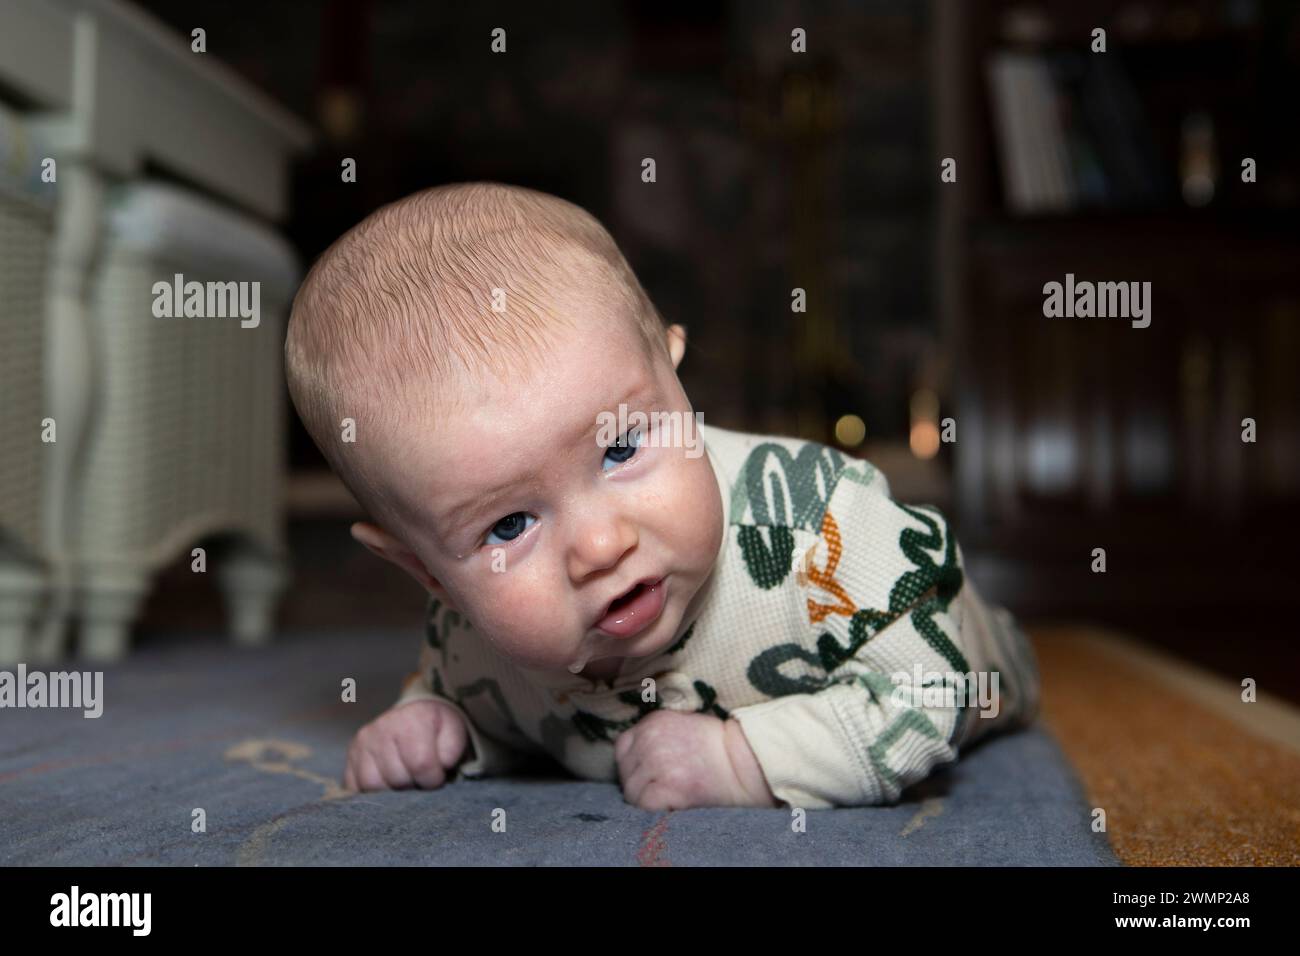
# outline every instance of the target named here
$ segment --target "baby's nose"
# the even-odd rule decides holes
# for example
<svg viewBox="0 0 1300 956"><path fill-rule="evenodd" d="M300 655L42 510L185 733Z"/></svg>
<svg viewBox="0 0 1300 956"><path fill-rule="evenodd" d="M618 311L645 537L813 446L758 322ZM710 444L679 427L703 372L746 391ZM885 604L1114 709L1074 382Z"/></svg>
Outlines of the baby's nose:
<svg viewBox="0 0 1300 956"><path fill-rule="evenodd" d="M638 535L635 524L625 518L606 515L600 518L589 517L576 528L569 552L569 573L573 580L580 581L594 573L614 567L626 553L637 545Z"/></svg>

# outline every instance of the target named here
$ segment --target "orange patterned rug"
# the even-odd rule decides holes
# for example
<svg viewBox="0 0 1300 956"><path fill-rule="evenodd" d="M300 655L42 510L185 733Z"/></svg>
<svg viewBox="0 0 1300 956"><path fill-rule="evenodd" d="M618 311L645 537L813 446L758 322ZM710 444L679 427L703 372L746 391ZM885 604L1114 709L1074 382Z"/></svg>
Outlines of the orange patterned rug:
<svg viewBox="0 0 1300 956"><path fill-rule="evenodd" d="M1105 809L1107 832L1114 852L1126 865L1153 866L1300 865L1300 710L1267 693L1268 684L1281 678L1276 674L1242 674L1257 681L1258 700L1243 703L1241 683L1194 668L1171 656L1109 633L1078 627L1038 627L1031 632L1044 679L1043 718L1077 769L1093 806Z"/></svg>

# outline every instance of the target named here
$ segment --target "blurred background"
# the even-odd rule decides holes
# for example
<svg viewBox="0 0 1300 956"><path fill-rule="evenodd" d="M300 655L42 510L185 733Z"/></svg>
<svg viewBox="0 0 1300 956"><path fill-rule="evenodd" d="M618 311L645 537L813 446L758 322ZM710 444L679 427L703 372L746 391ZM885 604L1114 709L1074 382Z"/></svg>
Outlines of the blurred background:
<svg viewBox="0 0 1300 956"><path fill-rule="evenodd" d="M1300 136L1293 101L1300 88L1300 7L1284 0L1222 0L746 2L459 5L397 0L233 4L219 0L138 0L136 6L183 39L203 27L209 56L311 126L313 141L289 166L282 232L304 264L379 205L435 183L488 178L549 191L584 206L608 226L666 319L688 326L691 344L680 374L694 405L712 425L827 441L882 466L900 500L934 503L950 513L976 584L1031 624L1081 621L1115 627L1227 674L1300 673L1300 650L1284 626L1295 609L1300 492ZM351 542L346 526L362 516L285 405L285 522L292 577L278 611L281 630L419 626L424 596L408 578ZM225 616L216 588L191 570L188 544L165 563L140 607L133 640L141 644L222 632ZM1043 283L1077 280L1152 282L1152 325L1138 330L1122 319L1044 319ZM206 194L210 186L153 159L148 175ZM657 184L641 183L640 159L657 159ZM791 289L807 290L807 313L790 312ZM493 28L507 29L507 54L490 51ZM792 29L806 30L807 53L791 53ZM342 159L356 159L356 183L341 182ZM1106 27L1106 52L1092 53L1095 27ZM1094 548L1106 549L1106 573L1094 573ZM943 159L955 158L955 182L941 180ZM1255 420L1255 442L1243 442L1244 418Z"/></svg>

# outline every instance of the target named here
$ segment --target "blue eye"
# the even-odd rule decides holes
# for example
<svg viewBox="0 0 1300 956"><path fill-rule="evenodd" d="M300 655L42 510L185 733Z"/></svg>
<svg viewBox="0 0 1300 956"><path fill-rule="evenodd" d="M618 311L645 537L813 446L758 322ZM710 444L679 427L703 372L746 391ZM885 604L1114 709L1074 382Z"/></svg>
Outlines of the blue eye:
<svg viewBox="0 0 1300 956"><path fill-rule="evenodd" d="M520 511L509 515L497 522L490 531L484 543L489 544L499 544L507 542L516 538L535 522L536 518ZM492 540L495 535L501 540L496 541Z"/></svg>
<svg viewBox="0 0 1300 956"><path fill-rule="evenodd" d="M603 470L608 470L616 465L624 463L633 457L640 446L641 438L639 429L632 429L624 435L613 445L606 449L603 463Z"/></svg>

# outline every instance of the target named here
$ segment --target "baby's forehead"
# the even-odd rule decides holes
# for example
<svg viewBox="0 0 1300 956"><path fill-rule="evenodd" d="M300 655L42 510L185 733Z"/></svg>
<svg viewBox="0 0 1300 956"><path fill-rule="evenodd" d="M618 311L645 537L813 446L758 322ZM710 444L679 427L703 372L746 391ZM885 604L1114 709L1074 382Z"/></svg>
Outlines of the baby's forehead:
<svg viewBox="0 0 1300 956"><path fill-rule="evenodd" d="M453 381L444 382L409 406L410 413L389 443L397 454L421 448L421 464L453 476L484 474L508 447L512 457L521 457L527 448L543 458L580 450L586 442L594 447L601 422L621 407L642 408L664 402L668 388L663 371L645 351L612 352L604 356L587 348L589 340L577 339L584 347L567 354L561 347L525 369L457 375Z"/></svg>
<svg viewBox="0 0 1300 956"><path fill-rule="evenodd" d="M499 381L490 376L465 378L456 389L439 390L440 399L412 401L401 427L387 430L381 480L404 519L440 538L448 534L457 517L506 492L544 483L566 463L576 463L608 446L609 420L619 421L620 405L626 404L626 411L652 411L672 400L671 369L642 351L625 364L613 363L594 369L590 350L585 350L585 374L529 377L526 385Z"/></svg>

